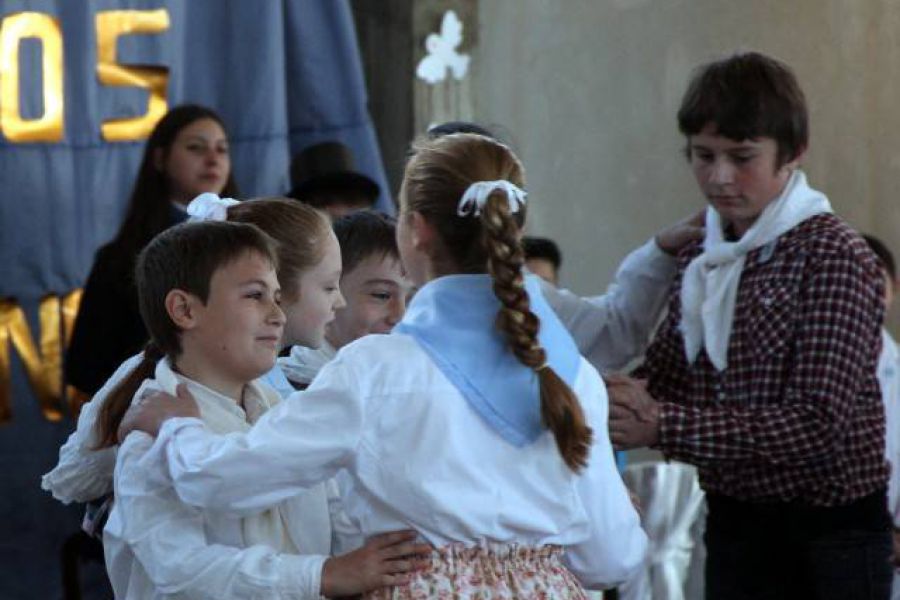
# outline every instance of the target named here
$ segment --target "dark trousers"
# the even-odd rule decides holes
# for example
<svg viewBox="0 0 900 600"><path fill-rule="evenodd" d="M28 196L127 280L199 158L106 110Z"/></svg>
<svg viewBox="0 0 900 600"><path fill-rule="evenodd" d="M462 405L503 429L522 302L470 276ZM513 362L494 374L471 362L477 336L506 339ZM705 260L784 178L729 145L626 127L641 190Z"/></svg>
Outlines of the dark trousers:
<svg viewBox="0 0 900 600"><path fill-rule="evenodd" d="M708 497L709 510L705 538L707 550L706 575L706 596L708 600L889 600L892 580L892 555L891 524L886 507L886 497L883 491L841 507L823 508L785 504L752 504L714 495Z"/></svg>

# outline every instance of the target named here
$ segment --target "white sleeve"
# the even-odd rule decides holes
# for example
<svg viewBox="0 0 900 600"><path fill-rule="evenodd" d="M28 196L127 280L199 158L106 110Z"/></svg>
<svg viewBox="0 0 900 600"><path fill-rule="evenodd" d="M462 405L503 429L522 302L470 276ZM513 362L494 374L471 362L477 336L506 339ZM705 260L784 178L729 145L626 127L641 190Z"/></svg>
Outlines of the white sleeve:
<svg viewBox="0 0 900 600"><path fill-rule="evenodd" d="M898 356L896 344L890 334L884 333L882 337L882 350L879 358L878 375L884 406L886 423L885 434L886 457L890 464L890 474L888 484L888 509L895 527L900 526L900 360Z"/></svg>
<svg viewBox="0 0 900 600"><path fill-rule="evenodd" d="M655 241L651 239L624 259L605 295L582 298L567 290L560 290L548 283L542 282L542 291L546 299L575 340L581 353L601 372L624 368L628 363L641 355L665 305L670 285L677 270L677 260L660 250Z"/></svg>
<svg viewBox="0 0 900 600"><path fill-rule="evenodd" d="M160 453L179 497L190 505L250 514L274 505L334 475L341 468L349 465L354 457L363 427L363 400L357 388L358 378L339 356L324 367L309 390L295 393L265 413L248 432L216 435L206 429L200 419L170 419L161 428L152 452Z"/></svg>
<svg viewBox="0 0 900 600"><path fill-rule="evenodd" d="M631 502L627 490L615 464L607 426L608 400L602 379L594 372L587 383L588 393L582 397L588 422L593 429L593 443L588 465L579 478L578 491L587 512L591 525L591 533L585 542L566 548L567 565L585 587L591 589L602 589L616 586L631 576L643 563L647 551L648 539L640 524L640 518ZM591 369L583 361L581 369Z"/></svg>
<svg viewBox="0 0 900 600"><path fill-rule="evenodd" d="M144 453L152 442L146 435L128 437L122 448L116 468L114 509L104 533L105 546L110 551L117 544L128 548L159 592L202 600L224 598L249 599L262 597L289 600L320 599L321 575L326 556L284 554L262 544L244 548L208 543L201 510L183 504L165 480L161 464L146 460ZM129 564L117 562L117 552L109 552L108 565L113 583L130 574Z"/></svg>
<svg viewBox="0 0 900 600"><path fill-rule="evenodd" d="M138 354L125 361L88 403L82 406L76 428L59 451L59 460L56 466L42 477L41 484L42 489L50 491L55 498L67 504L74 502L88 502L109 494L113 486L113 472L116 460L116 447L97 449L94 428L99 411L109 394L140 362L144 355Z"/></svg>

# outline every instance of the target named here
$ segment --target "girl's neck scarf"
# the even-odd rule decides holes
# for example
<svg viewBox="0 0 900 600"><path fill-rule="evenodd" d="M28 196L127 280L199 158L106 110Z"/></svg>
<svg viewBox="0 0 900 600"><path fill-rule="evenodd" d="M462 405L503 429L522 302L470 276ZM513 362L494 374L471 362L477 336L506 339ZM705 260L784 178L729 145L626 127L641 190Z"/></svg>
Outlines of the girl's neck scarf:
<svg viewBox="0 0 900 600"><path fill-rule="evenodd" d="M545 430L541 420L538 374L520 362L511 351L505 337L494 325L501 304L492 291L492 278L488 275L451 275L432 280L416 293L402 321L394 328L393 332L412 336L461 394L472 408L490 427L511 444L520 447L535 441ZM574 341L544 299L536 276L527 276L525 285L532 311L540 320L538 339L547 354L547 363L572 388L581 358Z"/></svg>
<svg viewBox="0 0 900 600"><path fill-rule="evenodd" d="M277 366L282 369L287 379L291 382L303 385L309 385L324 365L334 358L336 351L328 342L323 340L322 345L314 349L299 345L292 346L289 357L279 357Z"/></svg>
<svg viewBox="0 0 900 600"><path fill-rule="evenodd" d="M727 241L724 236L724 224L715 210L710 206L706 213L706 230L702 253L689 264L685 272L681 289L682 313L680 327L684 340L686 357L689 363L695 362L701 348L705 348L710 361L719 372L727 368L727 351L733 320L738 286L747 255L750 251L775 241L780 236L812 216L832 212L828 199L821 193L809 187L804 174L797 169L791 176L780 196L766 207L749 230L738 241Z"/></svg>

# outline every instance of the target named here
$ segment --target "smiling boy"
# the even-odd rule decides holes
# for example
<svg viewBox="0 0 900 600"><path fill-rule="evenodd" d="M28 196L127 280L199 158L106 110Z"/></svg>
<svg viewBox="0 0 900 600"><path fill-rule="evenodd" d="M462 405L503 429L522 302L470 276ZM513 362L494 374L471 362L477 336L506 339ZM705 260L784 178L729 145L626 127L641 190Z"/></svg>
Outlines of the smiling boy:
<svg viewBox="0 0 900 600"><path fill-rule="evenodd" d="M750 51L704 65L692 79L678 114L679 128L687 139L686 153L696 182L708 202L705 241L683 250L667 316L639 373L648 379L647 386L626 377L611 378L610 438L621 448L655 446L671 458L696 465L708 500L706 594L715 600L739 598L889 598L891 537L886 502L887 467L884 458L884 416L876 375L883 307L883 285L877 262L860 236L833 214L826 196L809 187L798 166L809 141L805 98L790 68L775 59Z"/></svg>

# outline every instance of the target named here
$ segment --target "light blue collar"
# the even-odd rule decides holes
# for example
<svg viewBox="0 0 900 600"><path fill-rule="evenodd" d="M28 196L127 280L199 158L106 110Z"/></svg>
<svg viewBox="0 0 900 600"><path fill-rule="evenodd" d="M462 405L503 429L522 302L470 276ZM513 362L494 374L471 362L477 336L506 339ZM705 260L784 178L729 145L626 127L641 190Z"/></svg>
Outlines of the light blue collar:
<svg viewBox="0 0 900 600"><path fill-rule="evenodd" d="M261 380L277 391L281 398L285 399L296 391L287 378L283 371L281 366L276 362L272 369L259 378Z"/></svg>
<svg viewBox="0 0 900 600"><path fill-rule="evenodd" d="M520 447L532 442L545 430L540 417L540 394L537 373L521 363L509 349L503 334L494 325L501 304L492 291L492 278L488 275L451 275L432 280L416 293L402 321L392 331L412 336L481 417L500 435L513 445ZM580 356L574 341L544 299L537 278L530 275L525 278L532 311L540 318L539 341L547 353L549 366L571 387L578 372Z"/></svg>

